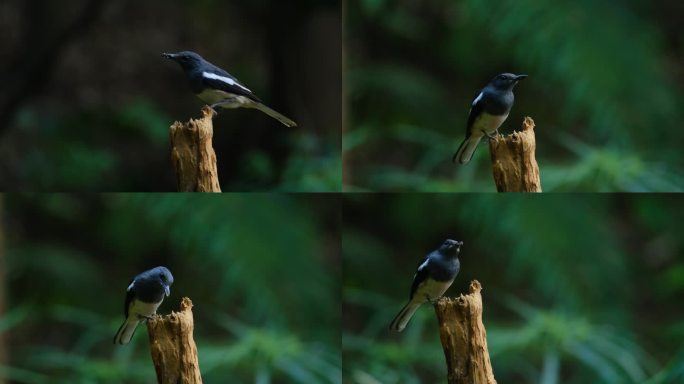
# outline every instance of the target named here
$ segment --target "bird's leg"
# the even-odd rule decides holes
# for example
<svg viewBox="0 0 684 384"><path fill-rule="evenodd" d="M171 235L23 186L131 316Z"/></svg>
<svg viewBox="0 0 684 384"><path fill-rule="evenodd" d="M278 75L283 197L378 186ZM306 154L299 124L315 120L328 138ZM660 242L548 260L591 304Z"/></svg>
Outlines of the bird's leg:
<svg viewBox="0 0 684 384"><path fill-rule="evenodd" d="M435 299L430 298L428 294L425 294L425 297L428 302L433 306L438 302L439 298Z"/></svg>
<svg viewBox="0 0 684 384"><path fill-rule="evenodd" d="M216 108L221 105L221 102L218 103L215 103L211 105L210 106L213 112L213 115L216 116L219 114L219 110Z"/></svg>
<svg viewBox="0 0 684 384"><path fill-rule="evenodd" d="M498 127L495 131L495 133L493 134L485 131L485 135L491 140L495 140L500 134L498 131Z"/></svg>

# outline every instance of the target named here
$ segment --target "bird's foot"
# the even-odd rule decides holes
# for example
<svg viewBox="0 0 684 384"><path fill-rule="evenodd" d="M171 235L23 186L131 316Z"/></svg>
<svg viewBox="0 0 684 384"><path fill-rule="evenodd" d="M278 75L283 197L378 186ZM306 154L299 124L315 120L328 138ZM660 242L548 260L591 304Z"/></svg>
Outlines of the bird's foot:
<svg viewBox="0 0 684 384"><path fill-rule="evenodd" d="M496 140L500 135L497 128L497 130L495 130L494 134L493 134L486 132L485 133L487 137L491 140Z"/></svg>
<svg viewBox="0 0 684 384"><path fill-rule="evenodd" d="M211 109L214 117L218 115L219 114L219 110L220 109L216 108L220 106L220 103L216 103L209 106Z"/></svg>
<svg viewBox="0 0 684 384"><path fill-rule="evenodd" d="M435 305L436 305L439 299L440 298L433 299L427 295L425 295L427 302L434 306Z"/></svg>

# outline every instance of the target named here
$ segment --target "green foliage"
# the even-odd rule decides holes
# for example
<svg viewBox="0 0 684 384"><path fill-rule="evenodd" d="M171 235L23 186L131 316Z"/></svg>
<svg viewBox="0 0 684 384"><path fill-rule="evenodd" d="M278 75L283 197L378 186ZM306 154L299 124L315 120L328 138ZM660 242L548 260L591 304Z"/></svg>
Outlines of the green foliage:
<svg viewBox="0 0 684 384"><path fill-rule="evenodd" d="M295 149L293 155L289 158L283 174L283 181L277 189L284 192L313 192L340 191L342 187L341 171L342 167L339 141L327 144L310 134L302 134L292 141L292 145Z"/></svg>
<svg viewBox="0 0 684 384"><path fill-rule="evenodd" d="M0 368L3 377L25 383L88 383L153 382L154 372L148 352L144 325L140 327L129 346L113 346L110 341L122 320L124 293L131 276L155 265L167 265L175 276L172 294L160 307L161 314L176 309L181 296L189 296L194 302L195 335L203 377L208 382L223 382L227 376L235 383L260 382L341 383L341 361L339 357L339 270L333 263L338 245L337 200L293 195L249 194L218 195L158 194L71 195L55 194L47 195L9 195L6 200L8 251L9 310L0 320L0 331L11 331L13 365Z"/></svg>
<svg viewBox="0 0 684 384"><path fill-rule="evenodd" d="M658 5L633 2L558 1L552 4L528 0L500 0L492 2L473 0L425 2L369 0L349 3L347 24L349 52L347 87L350 104L350 123L343 149L351 171L346 190L417 191L493 191L486 146L483 142L469 166L453 166L449 160L463 138L469 105L479 89L497 73L505 71L530 74L516 89L516 105L501 131L508 132L518 128L523 116L530 116L536 121L537 153L544 191L681 191L684 187L684 158L678 145L684 137L677 123L682 120L682 87L669 63L678 55L662 41L679 32L658 24ZM404 134L408 125L412 135Z"/></svg>
<svg viewBox="0 0 684 384"><path fill-rule="evenodd" d="M169 149L169 125L198 117L201 102L194 96L179 66L159 56L167 50L195 50L245 83L268 105L292 117L300 126L288 128L257 110L227 110L214 120L214 141L219 181L223 191L257 191L328 192L341 190L340 127L341 106L339 65L341 57L340 14L339 0L311 0L288 4L274 0L244 1L156 1L143 8L129 2L108 11L107 16L121 21L113 24L95 14L83 17L76 34L70 27L83 7L72 7L61 13L50 12L62 4L52 0L30 12L21 7L21 0L10 0L0 25L4 37L5 57L0 72L8 79L0 106L3 122L0 131L0 189L16 191L175 191L176 182ZM139 38L150 35L150 20L167 20L156 26L155 38ZM113 54L123 41L128 42L126 52ZM326 64L315 68L309 64L314 61ZM316 39L309 39L315 29ZM203 20L192 24L186 20Z"/></svg>
<svg viewBox="0 0 684 384"><path fill-rule="evenodd" d="M584 383L674 383L682 374L681 340L684 335L680 299L684 291L684 278L678 272L682 264L682 199L678 196L612 195L488 195L400 194L350 196L344 200L343 249L343 309L345 316L343 336L344 376L356 383L444 383L445 368L434 312L424 304L401 334L388 333L387 326L406 300L415 269L423 256L447 238L462 240L461 271L448 295L454 297L466 290L470 281L476 279L483 283L484 317L490 353L497 382Z"/></svg>

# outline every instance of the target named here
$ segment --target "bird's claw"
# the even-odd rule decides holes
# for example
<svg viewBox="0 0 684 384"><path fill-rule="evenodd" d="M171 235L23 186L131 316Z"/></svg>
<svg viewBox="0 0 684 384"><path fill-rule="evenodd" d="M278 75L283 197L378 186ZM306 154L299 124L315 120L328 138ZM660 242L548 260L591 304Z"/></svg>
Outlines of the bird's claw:
<svg viewBox="0 0 684 384"><path fill-rule="evenodd" d="M487 137L491 140L496 140L500 135L500 134L497 129L494 134L493 134L486 132L485 133Z"/></svg>
<svg viewBox="0 0 684 384"><path fill-rule="evenodd" d="M212 111L212 113L214 117L217 116L219 112L218 112L217 108L219 104L213 104L209 106Z"/></svg>

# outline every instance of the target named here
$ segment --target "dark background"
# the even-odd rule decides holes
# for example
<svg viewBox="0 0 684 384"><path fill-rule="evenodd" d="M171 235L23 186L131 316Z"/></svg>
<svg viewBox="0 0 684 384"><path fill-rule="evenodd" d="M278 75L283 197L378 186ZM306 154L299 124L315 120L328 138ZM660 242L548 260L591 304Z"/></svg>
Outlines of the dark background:
<svg viewBox="0 0 684 384"><path fill-rule="evenodd" d="M524 73L530 76L515 87L516 103L500 131L505 134L520 128L524 116L531 116L536 124L537 153L543 191L684 191L684 131L680 125L684 117L684 39L681 26L684 2L676 0L627 0L617 1L563 0L543 3L536 0L360 0L348 2L345 24L346 63L345 80L349 119L344 138L345 189L391 191L494 191L487 145L483 142L468 166L452 165L451 158L465 136L465 125L472 100L496 74L504 72Z"/></svg>
<svg viewBox="0 0 684 384"><path fill-rule="evenodd" d="M460 252L461 271L446 295L454 297L466 292L470 281L477 279L483 285L484 321L495 377L499 383L681 383L684 378L684 252L684 198L676 195L477 195L411 194L373 195L345 194L343 205L343 354L345 383L445 383L447 371L434 309L423 304L402 334L388 332L389 323L408 299L412 278L423 257L450 238L465 242Z"/></svg>
<svg viewBox="0 0 684 384"><path fill-rule="evenodd" d="M320 0L290 2L274 1L124 1L80 0L65 2L53 0L7 0L0 3L0 190L85 191L171 191L176 189L168 142L168 128L175 120L184 121L200 116L201 102L191 92L179 65L161 57L160 53L192 50L231 73L256 93L264 103L296 121L300 126L291 129L256 110L227 111L214 120L214 146L217 153L220 184L224 191L249 190L325 191L340 190L341 42L340 2Z"/></svg>
<svg viewBox="0 0 684 384"><path fill-rule="evenodd" d="M157 265L167 266L175 277L170 296L164 300L157 313L166 314L178 309L181 298L187 295L192 301L200 368L205 383L341 383L340 330L340 198L333 196L254 194L201 195L187 194L20 195L0 195L0 270L0 381L18 383L156 383L149 351L146 326L140 325L131 343L122 347L111 342L122 321L126 287L135 275Z"/></svg>

